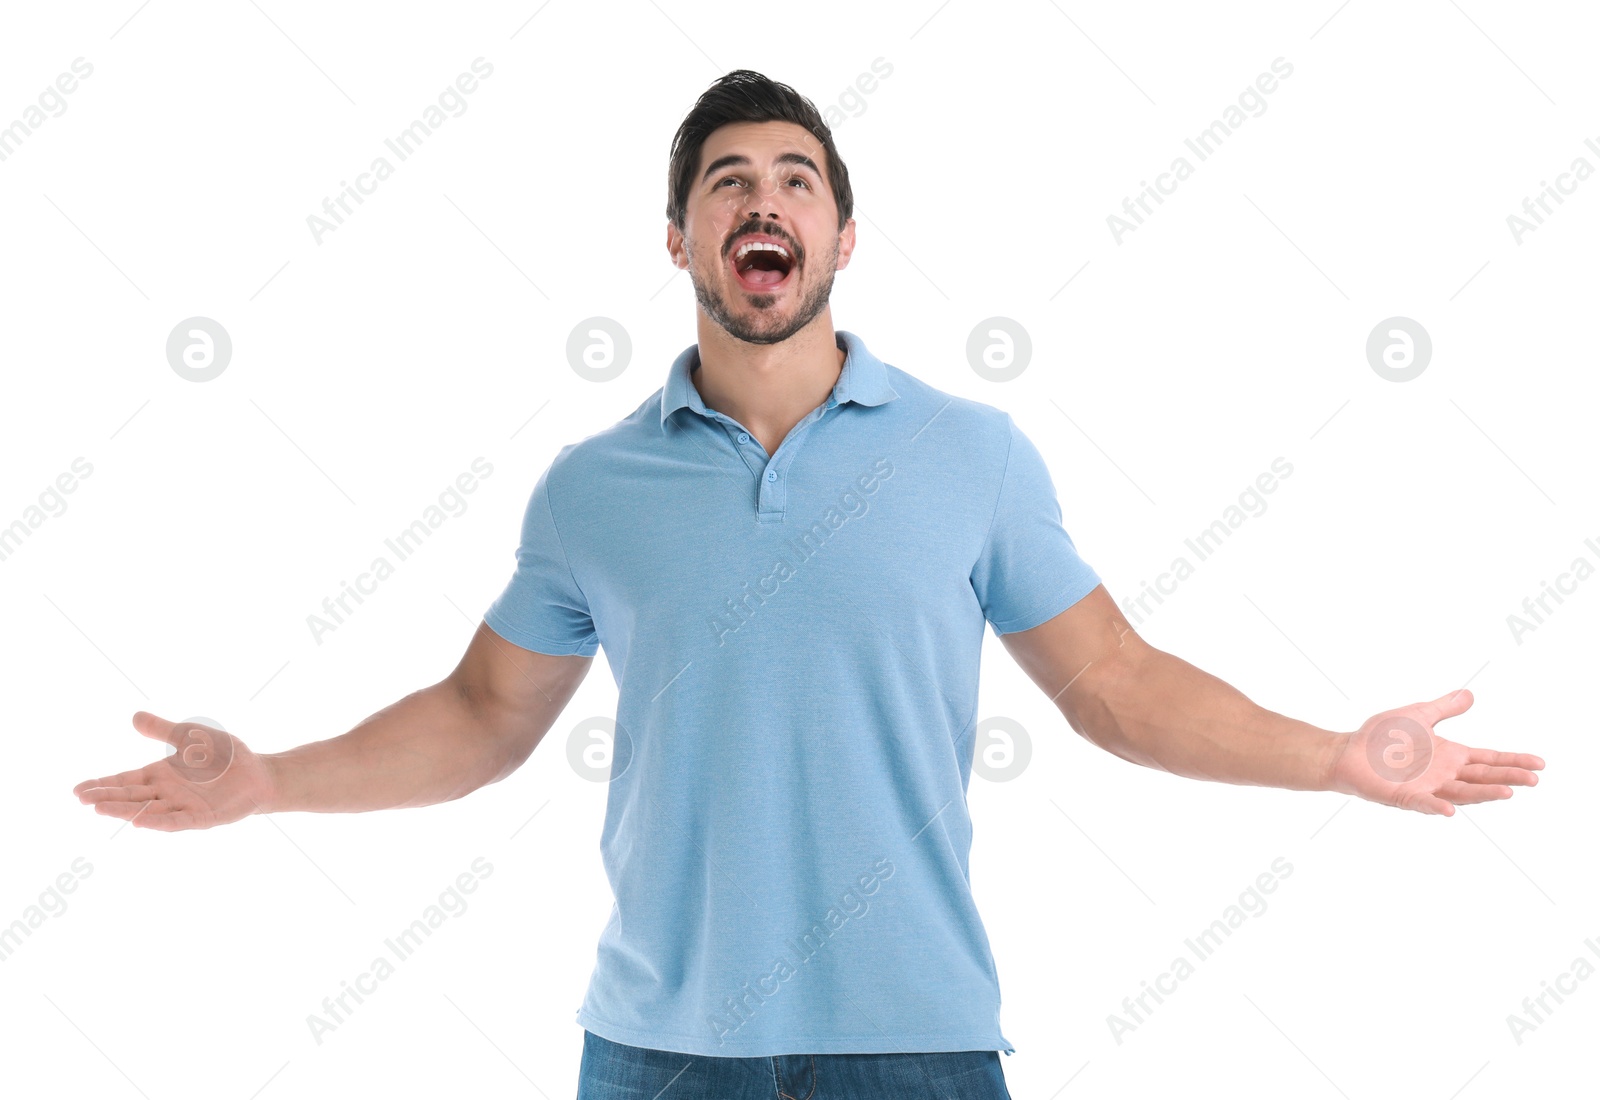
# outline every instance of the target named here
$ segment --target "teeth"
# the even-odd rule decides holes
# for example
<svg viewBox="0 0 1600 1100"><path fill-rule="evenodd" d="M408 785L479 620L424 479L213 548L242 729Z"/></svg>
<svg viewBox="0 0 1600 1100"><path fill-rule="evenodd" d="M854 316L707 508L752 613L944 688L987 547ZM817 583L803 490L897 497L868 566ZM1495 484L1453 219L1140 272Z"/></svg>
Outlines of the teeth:
<svg viewBox="0 0 1600 1100"><path fill-rule="evenodd" d="M789 252L782 245L764 242L747 242L738 249L734 257L735 261L741 259L748 253L755 250L775 251L788 259L792 259Z"/></svg>

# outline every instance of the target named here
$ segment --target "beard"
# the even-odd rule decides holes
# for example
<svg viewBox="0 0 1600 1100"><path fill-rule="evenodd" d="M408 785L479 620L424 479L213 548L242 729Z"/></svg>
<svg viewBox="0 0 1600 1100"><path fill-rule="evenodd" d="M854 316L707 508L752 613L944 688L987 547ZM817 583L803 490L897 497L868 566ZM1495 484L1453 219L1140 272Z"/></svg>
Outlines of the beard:
<svg viewBox="0 0 1600 1100"><path fill-rule="evenodd" d="M697 302L702 310L733 338L752 344L776 344L788 339L815 319L828 304L838 260L838 245L836 240L818 281L802 297L793 315L786 319L777 307L778 296L771 294L748 294L735 286L735 295L748 300L736 312L720 291L720 277L698 275L694 251L690 252L689 271ZM718 273L728 270L719 258ZM803 278L803 268L794 273Z"/></svg>

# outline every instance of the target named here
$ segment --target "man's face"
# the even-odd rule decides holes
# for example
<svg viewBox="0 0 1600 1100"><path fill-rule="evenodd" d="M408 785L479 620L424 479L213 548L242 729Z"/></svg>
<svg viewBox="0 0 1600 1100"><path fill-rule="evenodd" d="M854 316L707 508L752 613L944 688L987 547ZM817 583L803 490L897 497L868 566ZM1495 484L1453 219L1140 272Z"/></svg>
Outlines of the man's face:
<svg viewBox="0 0 1600 1100"><path fill-rule="evenodd" d="M700 308L733 337L754 344L780 343L808 324L827 306L835 272L846 266L855 241L853 218L840 233L837 207L827 179L826 155L816 138L803 128L788 122L732 123L713 131L703 146L697 171L690 187L683 233L669 225L668 247L676 265L688 269ZM780 247L783 251L744 248L753 241Z"/></svg>

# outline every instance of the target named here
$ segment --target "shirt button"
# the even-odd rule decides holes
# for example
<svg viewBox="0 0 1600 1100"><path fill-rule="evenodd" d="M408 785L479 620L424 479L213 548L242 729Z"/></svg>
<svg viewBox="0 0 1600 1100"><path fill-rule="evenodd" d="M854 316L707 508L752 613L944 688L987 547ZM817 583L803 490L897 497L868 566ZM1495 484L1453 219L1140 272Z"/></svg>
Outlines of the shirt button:
<svg viewBox="0 0 1600 1100"><path fill-rule="evenodd" d="M776 471L768 471L766 477L769 482L777 481L777 475Z"/></svg>
<svg viewBox="0 0 1600 1100"><path fill-rule="evenodd" d="M750 437L748 433L741 433L737 438L739 443L742 444L749 442Z"/></svg>

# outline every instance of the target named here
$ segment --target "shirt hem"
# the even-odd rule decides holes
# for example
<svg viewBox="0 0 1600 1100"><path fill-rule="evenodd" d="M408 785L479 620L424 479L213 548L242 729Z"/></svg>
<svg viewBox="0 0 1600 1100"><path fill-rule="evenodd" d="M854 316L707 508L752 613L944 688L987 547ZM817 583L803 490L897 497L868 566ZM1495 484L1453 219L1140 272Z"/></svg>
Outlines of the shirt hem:
<svg viewBox="0 0 1600 1100"><path fill-rule="evenodd" d="M586 1030L614 1043L705 1057L772 1057L791 1054L922 1053L994 1050L1010 1055L1016 1050L1009 1040L991 1033L971 1033L899 1035L869 1034L854 1036L802 1036L783 1043L730 1041L721 1045L701 1038L644 1031L607 1023L580 1009L575 1020Z"/></svg>

